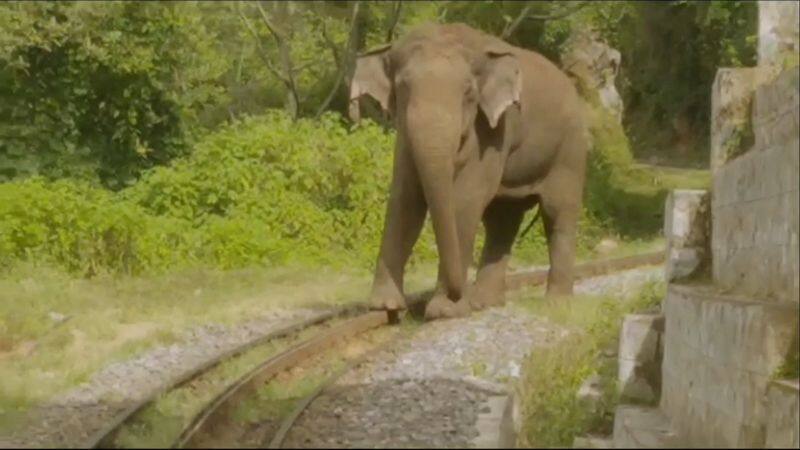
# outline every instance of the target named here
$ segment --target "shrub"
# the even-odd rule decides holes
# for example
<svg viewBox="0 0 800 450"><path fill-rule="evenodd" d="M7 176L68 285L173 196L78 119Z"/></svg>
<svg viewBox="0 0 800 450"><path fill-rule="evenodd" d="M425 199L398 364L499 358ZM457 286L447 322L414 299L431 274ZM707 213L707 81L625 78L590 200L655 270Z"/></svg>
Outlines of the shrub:
<svg viewBox="0 0 800 450"><path fill-rule="evenodd" d="M189 155L177 159L171 164L146 171L138 183L115 193L80 181L48 181L38 178L0 184L0 262L7 264L18 259L54 262L74 273L93 274L102 271L126 273L158 272L184 266L198 265L225 268L296 263L333 266L342 265L372 268L382 233L392 161L393 134L368 121L349 130L338 115L330 112L317 121L304 119L294 122L282 111L271 111L264 115L245 118L204 137ZM625 227L616 217L638 217L626 213L625 183L630 183L630 154L619 124L600 121L595 127L595 146L591 155L585 209L580 222L579 252L588 250L612 227ZM539 225L515 245L515 256L522 261L546 261L546 240ZM428 224L416 246L412 264L433 259L437 255L432 231ZM480 235L475 247L477 261L483 243ZM653 197L642 197L645 204ZM648 204L645 213L655 208Z"/></svg>
<svg viewBox="0 0 800 450"><path fill-rule="evenodd" d="M263 116L247 118L206 137L191 155L147 172L138 184L115 193L77 181L49 181L39 178L0 184L0 249L5 265L18 258L53 262L75 273L92 274L101 270L129 273L161 270L188 265L203 265L230 268L252 265L275 265L294 261L314 265L358 264L365 267L373 264L381 234L392 159L392 135L369 122L348 131L335 114L324 115L320 121L301 120L293 124L286 114L275 111ZM432 246L430 238L420 246Z"/></svg>
<svg viewBox="0 0 800 450"><path fill-rule="evenodd" d="M535 350L525 364L523 372L522 400L523 428L520 437L522 446L538 448L571 446L575 437L584 434L610 434L613 423L613 412L619 398L615 388L616 368L614 362L601 356L602 352L610 348L616 348L622 320L626 314L646 310L658 304L663 295L663 283L649 283L636 295L625 299L607 298L577 297L570 302L541 305L539 313L564 325L580 330L569 335L554 346ZM588 411L575 396L583 381L595 372L604 380L603 398L594 412Z"/></svg>

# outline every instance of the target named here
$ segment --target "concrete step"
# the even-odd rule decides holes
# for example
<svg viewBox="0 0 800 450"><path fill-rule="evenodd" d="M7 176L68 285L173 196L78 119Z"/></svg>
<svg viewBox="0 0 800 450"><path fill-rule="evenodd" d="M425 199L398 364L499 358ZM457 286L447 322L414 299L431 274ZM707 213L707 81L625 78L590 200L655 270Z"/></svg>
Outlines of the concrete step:
<svg viewBox="0 0 800 450"><path fill-rule="evenodd" d="M766 439L766 448L800 448L800 421L798 416L800 409L800 379L792 380L777 380L770 383L767 392L767 416Z"/></svg>
<svg viewBox="0 0 800 450"><path fill-rule="evenodd" d="M669 420L658 408L652 407L632 405L620 405L616 410L614 424L613 439L613 448L687 448L677 434L671 429Z"/></svg>
<svg viewBox="0 0 800 450"><path fill-rule="evenodd" d="M609 449L613 448L613 440L611 437L589 436L583 436L579 437L575 437L572 448L595 449Z"/></svg>
<svg viewBox="0 0 800 450"><path fill-rule="evenodd" d="M673 428L693 444L703 447L763 447L765 443L765 430L768 421L765 400L768 386L774 374L797 341L798 307L797 303L778 303L721 294L711 286L670 284L662 307L665 316L664 349L662 368L662 387L660 407L671 419Z"/></svg>

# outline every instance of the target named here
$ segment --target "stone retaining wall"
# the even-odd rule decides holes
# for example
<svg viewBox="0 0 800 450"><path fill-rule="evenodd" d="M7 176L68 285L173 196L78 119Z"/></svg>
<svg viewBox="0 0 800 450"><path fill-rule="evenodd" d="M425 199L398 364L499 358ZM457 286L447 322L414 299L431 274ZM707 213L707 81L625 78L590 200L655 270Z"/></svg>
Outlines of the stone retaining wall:
<svg viewBox="0 0 800 450"><path fill-rule="evenodd" d="M775 80L757 87L753 98L752 119L755 142L754 148L726 161L722 150L716 150L712 204L712 267L714 282L723 289L756 297L760 300L798 301L800 286L798 275L800 271L798 237L800 190L800 103L798 99L798 66L781 73ZM714 103L721 106L733 104L731 100L718 98ZM756 77L750 72L737 78L750 81ZM723 132L727 128L718 123L711 131ZM719 88L715 90L715 95L732 91ZM724 142L721 138L712 136L712 142ZM729 75L718 80L736 78Z"/></svg>
<svg viewBox="0 0 800 450"><path fill-rule="evenodd" d="M796 304L755 302L717 294L709 287L688 287L673 284L669 286L663 306L665 316L664 351L662 366L662 393L660 407L672 421L672 428L694 445L721 447L763 447L765 440L767 416L764 400L770 381L788 353L797 330L798 312Z"/></svg>
<svg viewBox="0 0 800 450"><path fill-rule="evenodd" d="M800 388L798 380L780 380L774 382L769 386L767 396L767 409L768 417L766 443L766 448L800 448Z"/></svg>

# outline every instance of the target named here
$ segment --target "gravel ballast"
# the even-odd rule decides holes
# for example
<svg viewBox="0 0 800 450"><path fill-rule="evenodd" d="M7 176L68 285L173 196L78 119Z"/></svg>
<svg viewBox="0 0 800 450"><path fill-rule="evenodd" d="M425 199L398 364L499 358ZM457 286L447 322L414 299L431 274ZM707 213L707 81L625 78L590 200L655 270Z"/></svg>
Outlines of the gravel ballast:
<svg viewBox="0 0 800 450"><path fill-rule="evenodd" d="M506 393L512 382L519 377L523 361L532 349L554 344L570 331L534 315L519 302L509 302L504 306L475 313L465 318L438 321L428 324L406 339L372 357L369 361L341 378L303 413L287 436L283 446L290 448L347 448L408 447L418 448L473 447L478 435L476 423L480 414L488 412L488 397ZM626 271L611 275L589 278L576 283L575 293L624 296L633 293L645 282L661 279L663 271L659 266Z"/></svg>
<svg viewBox="0 0 800 450"><path fill-rule="evenodd" d="M93 375L90 380L54 398L31 411L28 422L12 436L0 438L0 447L82 447L87 439L113 420L116 415L128 408L168 388L174 380L198 369L208 362L238 348L293 324L325 314L326 310L296 309L292 310L273 310L256 319L241 324L229 326L211 324L191 329L174 344L154 347L131 359L110 364Z"/></svg>

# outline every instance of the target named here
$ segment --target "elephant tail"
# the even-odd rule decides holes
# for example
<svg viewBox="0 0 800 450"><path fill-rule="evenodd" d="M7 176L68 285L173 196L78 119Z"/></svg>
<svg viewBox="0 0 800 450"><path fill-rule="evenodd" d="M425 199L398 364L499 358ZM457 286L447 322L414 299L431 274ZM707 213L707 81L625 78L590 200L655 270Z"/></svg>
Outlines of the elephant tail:
<svg viewBox="0 0 800 450"><path fill-rule="evenodd" d="M538 219L539 219L541 211L541 206L537 206L537 208L536 212L531 220L521 234L519 239L522 239L527 234Z"/></svg>

